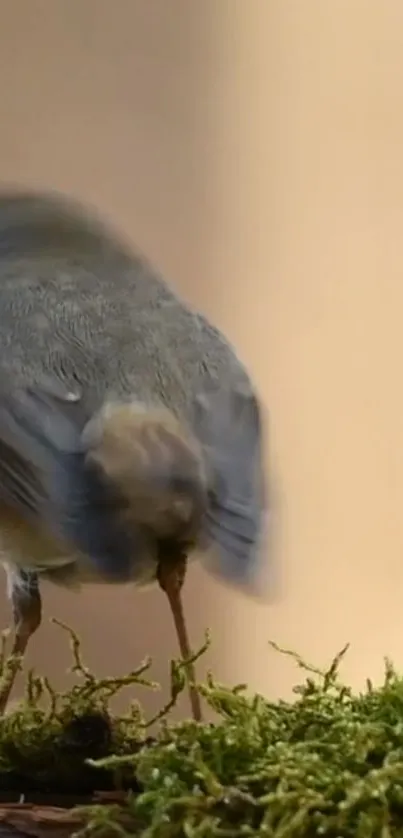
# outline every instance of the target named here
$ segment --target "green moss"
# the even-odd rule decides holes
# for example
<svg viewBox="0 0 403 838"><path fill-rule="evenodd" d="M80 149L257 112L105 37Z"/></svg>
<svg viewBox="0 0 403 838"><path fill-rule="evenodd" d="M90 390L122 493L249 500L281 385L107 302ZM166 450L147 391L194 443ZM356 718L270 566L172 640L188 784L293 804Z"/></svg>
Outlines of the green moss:
<svg viewBox="0 0 403 838"><path fill-rule="evenodd" d="M94 788L107 790L116 787L117 773L121 784L127 782L129 786L138 787L127 771L95 768L87 762L89 758L98 759L109 755L122 756L138 751L147 739L147 731L150 726L168 713L185 684L184 666L180 663L172 663L172 700L161 710L156 719L144 720L140 704L133 701L126 715L119 717L112 715L109 708L111 699L125 687L136 685L153 689L158 686L146 676L151 664L149 659L124 677L97 679L85 666L81 657L79 640L71 629L58 621L54 622L70 635L73 659L72 673L75 677L72 687L64 693L57 694L46 677L39 676L32 671L28 673L24 700L0 720L0 793L6 790L20 793L43 792L80 795L91 792ZM19 662L7 656L4 638L0 658L0 678L6 678Z"/></svg>
<svg viewBox="0 0 403 838"><path fill-rule="evenodd" d="M260 696L249 696L243 687L228 689L211 679L199 688L206 702L220 714L218 723L200 725L187 721L172 725L164 715L157 738L144 746L148 729L137 704L124 719L112 719L107 707L110 695L125 683L147 683L145 667L116 683L113 679L97 682L80 661L77 639L73 636L79 684L58 700L44 680L30 675L27 702L3 721L0 738L0 778L22 764L33 774L38 763L46 774L54 750L66 748L70 760L74 741L82 764L87 744L79 726L91 717L106 720L105 734L92 737L104 753L92 755L88 767L99 776L98 789L103 775L133 789L123 806L92 806L82 810L86 825L81 836L139 835L143 838L236 838L240 836L274 836L278 838L305 838L322 835L332 838L390 838L403 835L403 680L387 661L383 685L375 689L369 682L363 694L356 694L339 681L339 664L345 650L322 672L287 652L305 672L306 680L295 689L295 702L270 702ZM185 685L183 666L173 663L172 704ZM50 696L50 709L39 709L38 691L46 690Z"/></svg>

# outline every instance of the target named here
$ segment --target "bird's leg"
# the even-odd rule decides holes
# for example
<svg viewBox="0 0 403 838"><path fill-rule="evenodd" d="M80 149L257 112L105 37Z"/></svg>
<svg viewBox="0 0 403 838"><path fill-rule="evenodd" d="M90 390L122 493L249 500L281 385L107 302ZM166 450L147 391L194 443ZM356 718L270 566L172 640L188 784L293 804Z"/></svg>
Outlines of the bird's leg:
<svg viewBox="0 0 403 838"><path fill-rule="evenodd" d="M9 594L12 604L14 628L14 639L11 652L12 662L8 670L4 673L0 683L0 715L4 714L10 694L12 690L18 670L18 664L24 655L30 639L41 623L41 599L37 574L33 572L7 568Z"/></svg>
<svg viewBox="0 0 403 838"><path fill-rule="evenodd" d="M190 661L192 652L190 647L181 593L186 574L187 556L175 557L175 561L170 561L165 555L158 565L158 581L161 588L167 595L176 629L181 655L187 669L189 688L189 695L193 718L198 722L202 721L200 697L195 685L196 681L194 664Z"/></svg>

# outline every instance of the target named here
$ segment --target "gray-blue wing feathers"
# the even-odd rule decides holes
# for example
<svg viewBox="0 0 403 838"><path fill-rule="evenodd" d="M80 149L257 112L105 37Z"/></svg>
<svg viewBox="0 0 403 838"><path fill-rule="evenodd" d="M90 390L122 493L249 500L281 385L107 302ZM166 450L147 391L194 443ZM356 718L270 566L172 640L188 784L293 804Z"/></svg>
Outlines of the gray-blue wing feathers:
<svg viewBox="0 0 403 838"><path fill-rule="evenodd" d="M254 581L260 557L261 540L264 530L267 500L264 473L263 431L260 407L257 397L245 384L231 390L225 389L201 396L197 401L195 421L196 432L203 444L211 477L210 500L205 522L206 536L212 544L214 557L210 568L228 581L247 586Z"/></svg>
<svg viewBox="0 0 403 838"><path fill-rule="evenodd" d="M132 563L136 553L135 533L128 533L120 525L118 517L114 512L118 504L110 487L106 486L101 475L88 465L81 441L81 434L86 418L82 403L72 403L40 390L33 389L10 393L3 390L0 399L0 501L14 509L23 519L35 526L43 527L56 539L87 555L104 577L127 582L131 576Z"/></svg>

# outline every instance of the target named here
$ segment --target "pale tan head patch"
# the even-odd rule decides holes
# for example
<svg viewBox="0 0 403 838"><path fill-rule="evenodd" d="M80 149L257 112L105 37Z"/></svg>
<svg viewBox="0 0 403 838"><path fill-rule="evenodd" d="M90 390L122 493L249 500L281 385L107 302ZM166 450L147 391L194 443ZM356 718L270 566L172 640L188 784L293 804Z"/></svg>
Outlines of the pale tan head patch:
<svg viewBox="0 0 403 838"><path fill-rule="evenodd" d="M86 427L83 437L88 446L90 459L105 475L109 482L114 484L125 503L122 513L126 520L150 528L158 537L170 537L176 534L195 531L203 508L207 482L201 448L186 427L182 426L173 414L163 409L148 409L141 405L134 403L113 406L109 405Z"/></svg>

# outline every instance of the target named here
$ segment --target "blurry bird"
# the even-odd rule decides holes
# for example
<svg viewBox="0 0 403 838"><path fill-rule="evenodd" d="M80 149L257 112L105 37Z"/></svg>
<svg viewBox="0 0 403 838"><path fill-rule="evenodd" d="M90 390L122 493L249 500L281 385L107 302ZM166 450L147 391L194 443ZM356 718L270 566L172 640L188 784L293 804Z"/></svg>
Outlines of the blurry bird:
<svg viewBox="0 0 403 838"><path fill-rule="evenodd" d="M188 309L141 255L137 255L90 210L58 194L12 191L0 193L0 546L16 626L13 652L22 656L41 619L40 577L71 588L89 582L148 584L156 579L169 598L183 658L189 660L190 651L180 594L188 555L197 550L210 559L210 570L245 589L253 583L266 504L260 405L248 375L225 338L199 314ZM196 690L190 687L193 716L200 719L200 705ZM0 712L5 708L12 685L9 680L0 694Z"/></svg>

